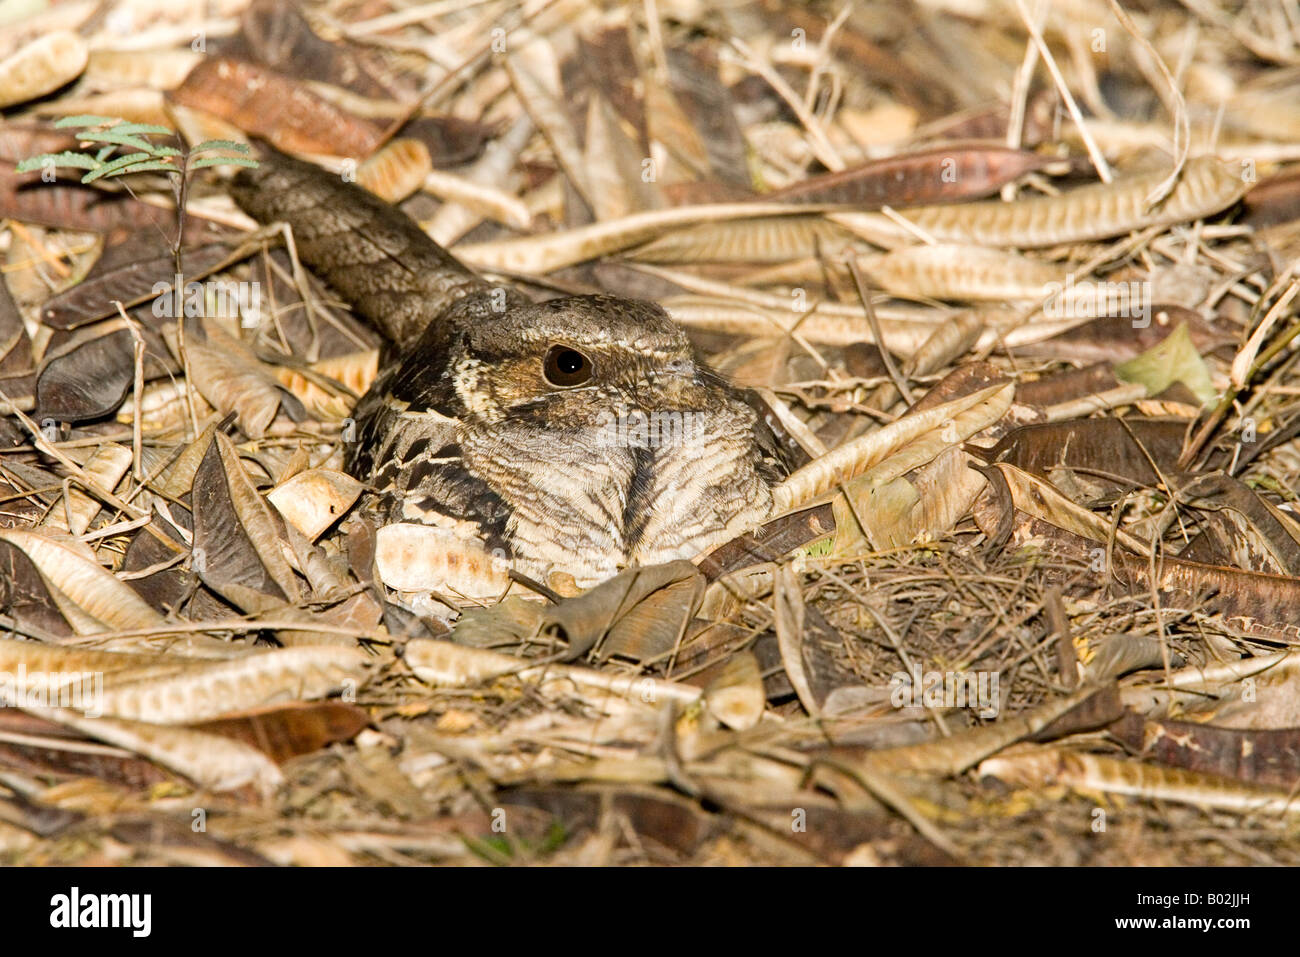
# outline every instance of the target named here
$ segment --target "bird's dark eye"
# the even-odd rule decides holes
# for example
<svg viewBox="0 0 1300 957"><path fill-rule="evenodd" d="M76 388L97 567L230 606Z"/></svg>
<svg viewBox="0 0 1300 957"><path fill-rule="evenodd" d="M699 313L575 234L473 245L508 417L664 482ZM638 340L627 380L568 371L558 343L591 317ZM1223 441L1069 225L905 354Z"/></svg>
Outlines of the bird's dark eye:
<svg viewBox="0 0 1300 957"><path fill-rule="evenodd" d="M550 384L560 387L573 387L587 382L593 374L593 364L587 356L577 350L563 346L552 346L547 352L544 362L544 376Z"/></svg>

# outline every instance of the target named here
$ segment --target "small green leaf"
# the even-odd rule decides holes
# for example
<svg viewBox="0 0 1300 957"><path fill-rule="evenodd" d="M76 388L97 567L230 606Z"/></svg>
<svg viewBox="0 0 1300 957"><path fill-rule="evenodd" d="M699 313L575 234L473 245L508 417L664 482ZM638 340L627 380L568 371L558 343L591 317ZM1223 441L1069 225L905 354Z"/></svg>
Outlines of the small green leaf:
<svg viewBox="0 0 1300 957"><path fill-rule="evenodd" d="M172 136L176 133L167 127L158 125L138 123L123 123L112 128L113 132L125 135L143 134Z"/></svg>
<svg viewBox="0 0 1300 957"><path fill-rule="evenodd" d="M133 164L151 159L148 153L134 153L98 167L84 176L81 181L84 185L102 177L110 175L120 170L124 170Z"/></svg>
<svg viewBox="0 0 1300 957"><path fill-rule="evenodd" d="M125 146L152 154L158 148L153 144L141 138L128 135L121 135L111 130L106 131L89 131L79 135L82 140L92 142L111 143Z"/></svg>
<svg viewBox="0 0 1300 957"><path fill-rule="evenodd" d="M178 157L182 155L180 150L164 146L155 146L153 151L155 156L163 157L170 156L174 156Z"/></svg>
<svg viewBox="0 0 1300 957"><path fill-rule="evenodd" d="M114 172L108 175L113 176L137 173L137 172L158 171L180 174L181 170L176 164L162 160L148 160Z"/></svg>
<svg viewBox="0 0 1300 957"><path fill-rule="evenodd" d="M189 170L222 165L235 165L250 168L257 168L259 164L257 160L245 157L206 157L194 161L189 164Z"/></svg>
<svg viewBox="0 0 1300 957"><path fill-rule="evenodd" d="M16 167L17 172L22 173L35 171L49 164L56 166L68 166L91 170L96 169L100 163L90 154L67 151L56 154L43 154L22 160Z"/></svg>
<svg viewBox="0 0 1300 957"><path fill-rule="evenodd" d="M120 118L108 117L86 114L66 117L57 121L54 125L57 128L82 127L90 127L102 125L119 124L125 122Z"/></svg>
<svg viewBox="0 0 1300 957"><path fill-rule="evenodd" d="M1180 381L1204 404L1217 394L1212 384L1209 370L1193 343L1186 323L1181 323L1176 329L1156 345L1136 357L1114 367L1115 376L1122 381L1141 384L1146 387L1148 395L1156 395Z"/></svg>
<svg viewBox="0 0 1300 957"><path fill-rule="evenodd" d="M226 140L208 140L197 145L191 149L191 154L197 153L214 149L225 149L245 153L249 153L249 146L238 142Z"/></svg>

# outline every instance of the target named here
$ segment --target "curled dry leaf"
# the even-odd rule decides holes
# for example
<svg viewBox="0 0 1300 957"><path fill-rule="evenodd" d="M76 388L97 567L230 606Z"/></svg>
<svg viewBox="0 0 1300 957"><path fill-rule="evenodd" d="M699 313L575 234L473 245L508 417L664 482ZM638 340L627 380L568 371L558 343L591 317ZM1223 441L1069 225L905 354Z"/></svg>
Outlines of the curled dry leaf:
<svg viewBox="0 0 1300 957"><path fill-rule="evenodd" d="M113 443L107 443L95 450L82 468L98 488L108 491L114 491L134 460L130 448ZM72 487L66 497L64 503L56 505L47 516L45 524L55 529L81 535L86 531L100 511L100 502L81 490Z"/></svg>
<svg viewBox="0 0 1300 957"><path fill-rule="evenodd" d="M48 299L42 308L42 322L56 329L71 330L98 320L118 315L116 300L128 308L148 301L152 306L145 315L158 319L194 313L197 304L187 292L177 297L174 289L175 259L173 253L160 251L151 242L129 242L111 246L112 257L107 255L96 264L82 282ZM182 265L187 283L208 275L231 256L232 247L228 243L216 241L186 247L182 252ZM165 221L160 214L144 219L128 219L125 225L162 227ZM110 226L124 225L120 219Z"/></svg>
<svg viewBox="0 0 1300 957"><path fill-rule="evenodd" d="M50 93L77 78L85 69L89 60L88 45L76 34L66 29L48 33L0 61L0 108L16 105Z"/></svg>
<svg viewBox="0 0 1300 957"><path fill-rule="evenodd" d="M310 540L314 541L349 510L361 493L362 484L346 474L326 469L310 469L294 476L267 493L267 497L283 516Z"/></svg>
<svg viewBox="0 0 1300 957"><path fill-rule="evenodd" d="M877 481L890 480L932 459L947 447L962 441L1000 419L1010 407L1015 387L1010 382L996 384L949 402L907 415L879 430L829 452L795 472L775 489L774 511L781 512L806 504L840 483L855 477L878 463L888 461L887 468L878 474Z"/></svg>
<svg viewBox="0 0 1300 957"><path fill-rule="evenodd" d="M312 753L332 743L351 740L370 723L370 715L365 709L338 700L312 703L296 703L268 710L259 709L253 713L198 723L196 730L236 739L264 751L278 764L299 755Z"/></svg>
<svg viewBox="0 0 1300 957"><path fill-rule="evenodd" d="M970 457L956 446L941 452L929 463L911 475L898 477L881 483L872 476L873 470L847 483L846 492L853 507L839 499L834 502L836 533L831 555L847 557L860 550L862 542L860 527L872 549L879 551L937 540L952 529L970 507L987 482L982 475L969 467Z"/></svg>
<svg viewBox="0 0 1300 957"><path fill-rule="evenodd" d="M1049 166L1052 160L1031 152L1003 147L953 145L878 159L846 170L814 176L768 194L766 198L809 203L838 203L865 209L913 206L989 196L1026 173Z"/></svg>
<svg viewBox="0 0 1300 957"><path fill-rule="evenodd" d="M1016 508L1027 514L1095 542L1104 544L1110 542L1112 533L1111 521L1074 503L1049 483L1006 463L995 463L992 467L1000 471L1007 484ZM1150 546L1123 529L1115 529L1113 533L1117 543L1138 555L1150 555Z"/></svg>
<svg viewBox="0 0 1300 957"><path fill-rule="evenodd" d="M31 395L34 389L34 378L35 364L31 341L21 314L5 283L0 280L0 392L5 398L0 401L12 400Z"/></svg>
<svg viewBox="0 0 1300 957"><path fill-rule="evenodd" d="M59 179L52 183L41 183L41 174L37 172L18 174L12 161L0 160L0 215L24 223L106 234L120 225L141 228L155 226L166 222L164 213L152 207L140 204L126 195L115 195L94 187L82 185L75 179ZM40 149L34 144L14 153L37 153Z"/></svg>
<svg viewBox="0 0 1300 957"><path fill-rule="evenodd" d="M663 564L629 569L579 595L561 600L542 617L542 629L556 627L569 643L569 659L577 658L599 643L601 656L619 655L644 660L654 659L671 651L681 639L689 622L699 607L704 591L704 578L691 562L679 561Z"/></svg>
<svg viewBox="0 0 1300 957"><path fill-rule="evenodd" d="M596 207L577 135L569 119L568 107L564 97L558 62L548 40L542 37L536 37L505 60L505 66L520 101L549 142L557 160L575 189L590 208Z"/></svg>
<svg viewBox="0 0 1300 957"><path fill-rule="evenodd" d="M44 359L36 378L37 420L79 422L104 416L120 406L130 388L134 373L133 336L123 320L111 320L85 330Z"/></svg>
<svg viewBox="0 0 1300 957"><path fill-rule="evenodd" d="M204 340L187 336L185 350L191 380L201 395L221 413L235 411L240 429L251 438L260 438L265 434L280 409L282 396L279 385L269 371L239 343L209 324Z"/></svg>
<svg viewBox="0 0 1300 957"><path fill-rule="evenodd" d="M192 503L194 515L194 569L208 586L250 612L279 609L284 602L297 600L300 587L286 558L284 544L269 506L253 485L228 437L218 433L210 444L194 476Z"/></svg>
<svg viewBox="0 0 1300 957"><path fill-rule="evenodd" d="M777 567L773 591L774 627L777 635L784 670L800 701L809 714L815 717L821 713L819 700L814 693L803 657L803 637L806 611L800 578L789 564Z"/></svg>

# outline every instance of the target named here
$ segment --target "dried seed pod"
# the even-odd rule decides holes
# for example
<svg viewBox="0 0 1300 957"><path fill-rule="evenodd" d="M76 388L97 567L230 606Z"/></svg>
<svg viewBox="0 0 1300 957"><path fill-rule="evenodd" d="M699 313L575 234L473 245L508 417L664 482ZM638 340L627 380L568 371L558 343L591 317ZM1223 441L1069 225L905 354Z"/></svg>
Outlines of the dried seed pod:
<svg viewBox="0 0 1300 957"><path fill-rule="evenodd" d="M358 184L391 203L400 202L420 188L426 176L432 172L432 163L428 150L420 140L400 138L390 142L359 166L356 175Z"/></svg>
<svg viewBox="0 0 1300 957"><path fill-rule="evenodd" d="M711 223L669 233L631 252L628 257L639 262L662 263L728 262L749 264L772 263L787 263L792 260L824 255L833 259L843 247L857 240L852 232L819 216L789 216Z"/></svg>
<svg viewBox="0 0 1300 957"><path fill-rule="evenodd" d="M357 647L331 646L285 648L221 662L187 662L179 673L168 676L151 675L133 681L129 672L117 674L104 690L102 706L105 715L160 724L184 724L294 700L322 698L346 684L360 682L371 659L367 652Z"/></svg>
<svg viewBox="0 0 1300 957"><path fill-rule="evenodd" d="M1054 196L1040 196L1008 203L994 201L952 206L923 206L900 213L916 230L935 241L989 246L1040 247L1104 239L1136 229L1187 222L1213 215L1238 202L1251 186L1240 165L1205 155L1189 161L1171 194L1154 208L1147 209L1148 196L1168 177L1165 171L1150 173L1107 184L1094 184ZM832 214L828 217L871 241L888 247L916 240L917 234L892 219L874 214Z"/></svg>
<svg viewBox="0 0 1300 957"><path fill-rule="evenodd" d="M1033 259L995 248L949 244L900 247L884 255L863 261L862 265L876 282L888 292L907 297L970 301L1037 300L1045 296L1053 283L1060 284L1064 277L1062 266Z"/></svg>
<svg viewBox="0 0 1300 957"><path fill-rule="evenodd" d="M458 538L453 532L435 527L410 523L397 523L380 528L376 537L375 563L381 580L394 590L412 592L448 592L480 599L495 598L503 594L511 584L503 562Z"/></svg>

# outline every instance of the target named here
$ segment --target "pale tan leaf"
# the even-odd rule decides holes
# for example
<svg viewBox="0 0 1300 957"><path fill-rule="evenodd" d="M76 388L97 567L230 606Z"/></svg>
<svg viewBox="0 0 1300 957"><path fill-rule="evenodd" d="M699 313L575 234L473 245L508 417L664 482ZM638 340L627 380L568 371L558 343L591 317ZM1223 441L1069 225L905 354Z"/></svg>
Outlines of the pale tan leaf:
<svg viewBox="0 0 1300 957"><path fill-rule="evenodd" d="M99 501L74 487L69 492L64 502L58 503L48 514L43 524L54 529L80 535L85 532L101 509ZM96 486L112 492L130 467L133 457L130 448L112 443L106 443L94 451L89 459L83 466L83 470L93 479Z"/></svg>
<svg viewBox="0 0 1300 957"><path fill-rule="evenodd" d="M379 350L375 349L331 358L314 363L310 367L310 376L299 370L285 366L273 366L272 374L278 383L300 401L308 412L317 418L326 421L343 419L351 413L356 403L356 399L333 387L327 380L334 380L356 396L364 394L378 373Z"/></svg>
<svg viewBox="0 0 1300 957"><path fill-rule="evenodd" d="M1022 512L1099 543L1109 543L1111 536L1111 524L1109 520L1070 501L1049 483L1008 463L995 463L993 467L1001 471L1010 489L1015 507ZM1150 546L1122 529L1115 529L1115 540L1123 547L1145 557L1150 554Z"/></svg>
<svg viewBox="0 0 1300 957"><path fill-rule="evenodd" d="M349 510L360 494L363 486L358 481L343 473L327 469L312 469L296 474L267 493L267 497L280 513L310 541L315 540Z"/></svg>
<svg viewBox="0 0 1300 957"><path fill-rule="evenodd" d="M191 380L199 393L221 413L235 411L241 431L253 438L261 438L279 411L281 394L272 376L241 344L209 324L206 342L188 338L185 348Z"/></svg>
<svg viewBox="0 0 1300 957"><path fill-rule="evenodd" d="M593 192L594 212L598 220L616 219L636 211L660 207L663 201L654 186L653 170L642 148L625 129L605 96L593 88L589 94L584 165Z"/></svg>
<svg viewBox="0 0 1300 957"><path fill-rule="evenodd" d="M72 81L84 71L89 59L88 45L77 34L67 30L56 30L45 35L23 47L0 62L0 108L22 103L47 94Z"/></svg>
<svg viewBox="0 0 1300 957"><path fill-rule="evenodd" d="M805 609L801 583L798 575L789 564L777 566L773 591L774 623L784 669L802 705L811 716L817 717L821 711L804 664L803 640Z"/></svg>
<svg viewBox="0 0 1300 957"><path fill-rule="evenodd" d="M803 505L837 485L871 469L871 481L877 485L886 483L931 460L945 449L961 442L1000 419L1010 407L1015 388L1011 383L999 383L947 403L904 416L876 432L868 434L836 449L796 471L774 490L774 512L781 512Z"/></svg>
<svg viewBox="0 0 1300 957"><path fill-rule="evenodd" d="M761 718L765 707L766 699L758 660L751 651L743 650L732 655L723 666L722 671L705 690L705 702L711 714L732 730L745 730L757 724Z"/></svg>
<svg viewBox="0 0 1300 957"><path fill-rule="evenodd" d="M24 708L29 713L72 728L96 739L136 753L187 777L200 786L218 792L235 790L251 784L265 799L284 783L283 774L263 752L236 740L185 728L169 727L119 719L87 717L66 709Z"/></svg>
<svg viewBox="0 0 1300 957"><path fill-rule="evenodd" d="M23 551L45 579L73 602L89 617L100 624L96 631L152 628L163 624L163 618L132 590L86 555L83 550L33 531L17 529L0 529L0 540L6 541Z"/></svg>

